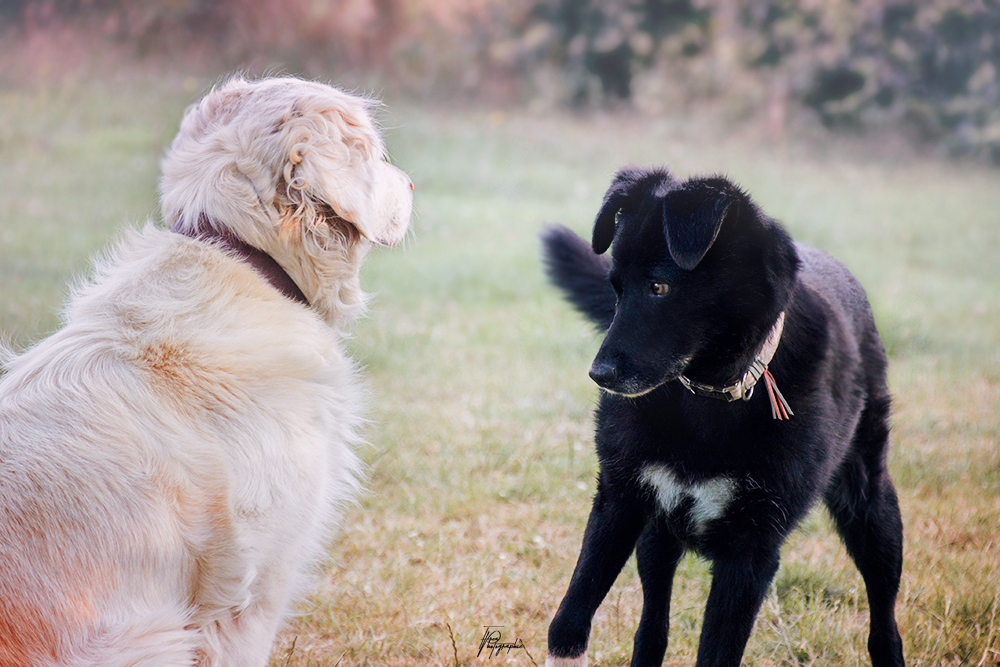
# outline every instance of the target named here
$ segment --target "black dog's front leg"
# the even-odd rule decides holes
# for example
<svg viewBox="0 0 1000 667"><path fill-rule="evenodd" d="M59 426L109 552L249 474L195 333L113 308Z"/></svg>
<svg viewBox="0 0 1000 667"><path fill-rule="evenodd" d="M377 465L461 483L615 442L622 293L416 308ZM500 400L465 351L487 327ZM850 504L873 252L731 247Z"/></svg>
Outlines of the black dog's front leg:
<svg viewBox="0 0 1000 667"><path fill-rule="evenodd" d="M566 594L549 628L547 665L574 667L586 665L586 653L592 617L631 554L645 521L643 514L635 508L635 504L612 499L599 487L587 524L579 557Z"/></svg>
<svg viewBox="0 0 1000 667"><path fill-rule="evenodd" d="M662 664L668 642L669 618L669 606L673 579L677 564L684 552L684 546L670 531L662 516L656 516L648 522L639 539L636 549L637 564L643 591L643 607L638 629L635 636L631 667L658 667Z"/></svg>
<svg viewBox="0 0 1000 667"><path fill-rule="evenodd" d="M713 577L700 638L696 667L739 667L744 650L760 607L779 565L779 552L775 549L741 554L732 554L717 558L713 561L712 572Z"/></svg>

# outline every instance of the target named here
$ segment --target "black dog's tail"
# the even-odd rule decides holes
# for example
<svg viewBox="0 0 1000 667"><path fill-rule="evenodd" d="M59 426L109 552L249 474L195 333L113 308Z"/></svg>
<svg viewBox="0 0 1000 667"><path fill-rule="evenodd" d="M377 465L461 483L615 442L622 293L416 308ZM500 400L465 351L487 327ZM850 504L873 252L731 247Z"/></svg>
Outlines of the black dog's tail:
<svg viewBox="0 0 1000 667"><path fill-rule="evenodd" d="M589 243L564 226L554 225L545 228L542 232L543 260L549 280L564 292L564 296L576 309L591 320L602 331L607 331L615 315L616 295L608 279L610 264L605 258L594 253Z"/></svg>

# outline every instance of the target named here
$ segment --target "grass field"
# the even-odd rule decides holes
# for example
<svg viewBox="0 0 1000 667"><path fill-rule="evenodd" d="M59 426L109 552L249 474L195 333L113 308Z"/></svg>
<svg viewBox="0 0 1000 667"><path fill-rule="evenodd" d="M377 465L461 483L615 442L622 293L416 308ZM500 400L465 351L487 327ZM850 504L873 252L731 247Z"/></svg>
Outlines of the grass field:
<svg viewBox="0 0 1000 667"><path fill-rule="evenodd" d="M689 117L651 118L629 114L581 116L411 105L389 99L388 140L394 161L411 174L416 186L415 228L405 247L374 252L362 280L374 297L369 318L355 328L349 346L366 368L371 395L368 491L349 515L313 596L279 638L271 665L541 665L547 626L569 580L593 493L596 470L590 414L598 392L585 373L600 341L545 283L539 266L537 233L545 222L563 222L585 234L614 169L625 163L667 164L680 175L723 171L747 187L766 211L785 222L794 236L841 257L867 288L889 353L895 405L891 469L899 491L907 538L903 579L897 610L909 665L1000 666L1000 171L887 155L873 145L765 145L749 130L723 132ZM120 229L154 215L158 161L186 106L208 82L165 77L155 86L124 78L0 90L0 331L23 347L56 327L67 284ZM867 617L864 587L824 514L815 511L785 546L782 566L746 650L748 665L865 665ZM642 598L633 561L621 576L595 617L589 656L593 665L627 665ZM706 563L688 556L675 584L667 665L693 664L708 582ZM526 647L491 659L476 654L485 626L503 626L503 640L520 639Z"/></svg>

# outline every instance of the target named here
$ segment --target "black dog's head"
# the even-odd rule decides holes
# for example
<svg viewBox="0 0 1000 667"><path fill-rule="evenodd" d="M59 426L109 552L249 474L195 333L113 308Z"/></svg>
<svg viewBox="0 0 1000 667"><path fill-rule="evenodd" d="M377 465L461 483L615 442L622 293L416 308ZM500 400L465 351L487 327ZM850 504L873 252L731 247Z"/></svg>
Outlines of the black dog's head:
<svg viewBox="0 0 1000 667"><path fill-rule="evenodd" d="M694 178L681 182L665 170L629 167L618 172L606 195L594 225L592 247L599 255L611 247L612 263L609 277L617 297L614 319L590 371L593 380L609 391L632 396L643 395L682 374L703 384L728 384L744 372L789 299L799 262L791 239L778 223L762 214L746 193L723 177Z"/></svg>

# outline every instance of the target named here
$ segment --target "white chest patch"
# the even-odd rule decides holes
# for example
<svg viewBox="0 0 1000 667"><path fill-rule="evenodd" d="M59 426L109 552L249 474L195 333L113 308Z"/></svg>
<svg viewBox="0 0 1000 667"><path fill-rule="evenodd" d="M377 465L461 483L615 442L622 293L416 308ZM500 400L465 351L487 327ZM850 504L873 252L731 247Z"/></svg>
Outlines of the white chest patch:
<svg viewBox="0 0 1000 667"><path fill-rule="evenodd" d="M690 512L690 520L695 531L699 533L703 531L707 523L722 516L736 491L736 482L728 477L721 477L695 483L682 482L670 468L662 464L655 464L644 467L640 476L641 481L655 491L658 503L665 513L670 513L687 498L694 500Z"/></svg>

